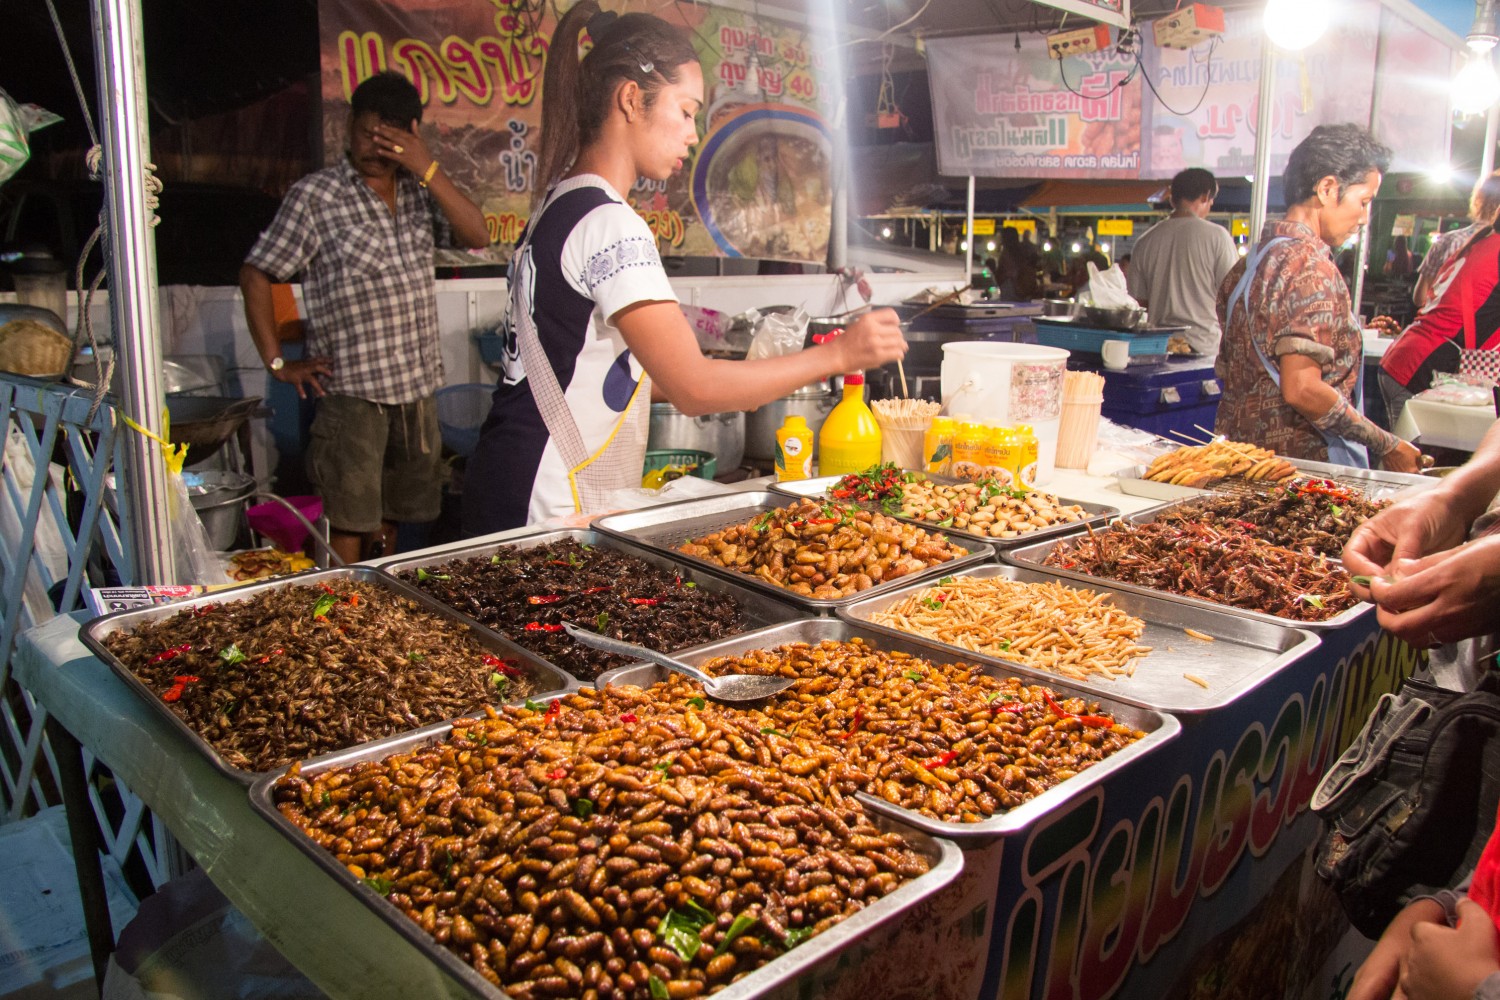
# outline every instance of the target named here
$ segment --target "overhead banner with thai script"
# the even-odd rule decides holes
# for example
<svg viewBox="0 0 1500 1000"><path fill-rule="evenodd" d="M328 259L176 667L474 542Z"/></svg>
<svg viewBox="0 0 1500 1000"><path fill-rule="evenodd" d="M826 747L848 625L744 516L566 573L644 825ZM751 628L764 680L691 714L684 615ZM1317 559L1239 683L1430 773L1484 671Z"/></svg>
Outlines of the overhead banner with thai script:
<svg viewBox="0 0 1500 1000"><path fill-rule="evenodd" d="M1143 46L1143 68L1158 98L1147 100L1142 120L1143 176L1167 178L1188 166L1202 166L1216 173L1250 175L1254 167L1259 82L1264 35L1260 10L1226 12L1224 37L1188 50ZM1380 6L1375 0L1351 0L1338 24L1313 45L1299 53L1280 53L1277 62L1272 119L1271 173L1281 174L1290 151L1318 124L1346 122L1369 125L1377 55Z"/></svg>
<svg viewBox="0 0 1500 1000"><path fill-rule="evenodd" d="M1043 35L1020 35L1021 51L1015 51L1015 35L928 39L926 44L939 173L950 176L1116 178L1140 177L1140 82L1131 78L1135 59L1120 56L1114 49L1056 60L1049 58Z"/></svg>
<svg viewBox="0 0 1500 1000"><path fill-rule="evenodd" d="M837 76L823 73L822 59L833 43L794 26L736 11L684 2L661 5L654 13L690 32L704 73L707 105L698 124L703 137L682 170L665 182L641 181L626 196L656 232L662 254L763 257L819 263L826 258L832 206L832 144L828 118L836 102ZM348 97L362 79L389 68L412 79L424 101L423 136L454 181L480 204L496 243L489 256L506 259L527 217L535 187L540 138L542 74L556 24L551 4L524 9L510 0L453 4L435 0L320 0L323 162L336 163L347 147Z"/></svg>

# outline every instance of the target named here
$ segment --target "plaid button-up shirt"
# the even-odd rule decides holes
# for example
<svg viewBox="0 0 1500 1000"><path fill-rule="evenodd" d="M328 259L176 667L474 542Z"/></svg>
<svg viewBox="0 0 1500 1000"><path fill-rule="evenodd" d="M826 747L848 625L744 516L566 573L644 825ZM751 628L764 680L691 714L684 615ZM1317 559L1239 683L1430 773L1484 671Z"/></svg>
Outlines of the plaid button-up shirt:
<svg viewBox="0 0 1500 1000"><path fill-rule="evenodd" d="M397 173L397 206L394 214L346 160L301 179L288 193L270 227L259 238L246 261L281 282L302 272L308 355L333 358L333 376L326 390L385 404L405 403L432 395L443 383L433 272L435 245L452 245L451 227L430 196L405 170Z"/></svg>

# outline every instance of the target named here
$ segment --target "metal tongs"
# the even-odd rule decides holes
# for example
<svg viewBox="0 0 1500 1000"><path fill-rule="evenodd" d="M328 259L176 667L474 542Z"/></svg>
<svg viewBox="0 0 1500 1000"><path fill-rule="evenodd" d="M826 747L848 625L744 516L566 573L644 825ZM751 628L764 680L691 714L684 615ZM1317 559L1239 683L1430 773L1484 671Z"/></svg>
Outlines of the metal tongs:
<svg viewBox="0 0 1500 1000"><path fill-rule="evenodd" d="M702 685L706 694L717 701L736 702L760 700L781 692L795 683L793 679L763 675L749 675L741 674L713 677L684 662L645 646L592 632L565 621L562 625L569 636L587 646L653 663L693 679Z"/></svg>

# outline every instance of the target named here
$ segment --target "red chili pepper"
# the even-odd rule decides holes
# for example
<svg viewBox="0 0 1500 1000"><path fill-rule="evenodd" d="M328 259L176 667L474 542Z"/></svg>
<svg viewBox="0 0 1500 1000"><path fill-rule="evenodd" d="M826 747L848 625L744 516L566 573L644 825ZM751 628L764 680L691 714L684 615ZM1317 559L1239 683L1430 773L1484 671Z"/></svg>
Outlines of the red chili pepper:
<svg viewBox="0 0 1500 1000"><path fill-rule="evenodd" d="M994 711L1016 714L1020 714L1024 709L1023 703L1017 702L1007 702L992 706Z"/></svg>
<svg viewBox="0 0 1500 1000"><path fill-rule="evenodd" d="M809 518L806 523L815 525L826 524L834 524L839 520L835 518Z"/></svg>
<svg viewBox="0 0 1500 1000"><path fill-rule="evenodd" d="M274 649L267 655L260 657L256 662L259 664L264 664L270 661L272 656L281 655L285 652L282 648L279 647Z"/></svg>
<svg viewBox="0 0 1500 1000"><path fill-rule="evenodd" d="M149 663L156 664L170 661L180 655L191 651L192 647L192 643L183 643L183 644L167 649L157 654L150 659Z"/></svg>
<svg viewBox="0 0 1500 1000"><path fill-rule="evenodd" d="M609 586L599 586L585 589L581 594L590 595L609 591L613 588Z"/></svg>
<svg viewBox="0 0 1500 1000"><path fill-rule="evenodd" d="M567 561L563 560L551 560L551 565L563 566L565 567L570 565Z"/></svg>
<svg viewBox="0 0 1500 1000"><path fill-rule="evenodd" d="M322 590L329 594L333 594L336 592L330 586L325 583L320 582L318 585Z"/></svg>
<svg viewBox="0 0 1500 1000"><path fill-rule="evenodd" d="M643 606L656 606L660 600L653 598L629 598L628 602L632 604Z"/></svg>
<svg viewBox="0 0 1500 1000"><path fill-rule="evenodd" d="M621 721L627 723L635 723L639 721L637 716L633 713L625 713L620 716Z"/></svg>
<svg viewBox="0 0 1500 1000"><path fill-rule="evenodd" d="M956 758L958 754L956 750L950 750L928 761L923 762L923 766L928 770L932 770L950 763Z"/></svg>
<svg viewBox="0 0 1500 1000"><path fill-rule="evenodd" d="M562 600L562 595L535 595L527 598L527 603L534 605L542 605L555 603Z"/></svg>
<svg viewBox="0 0 1500 1000"><path fill-rule="evenodd" d="M563 631L563 626L559 624L544 624L534 621L526 624L523 628L527 631L558 632Z"/></svg>
<svg viewBox="0 0 1500 1000"><path fill-rule="evenodd" d="M854 490L847 488L839 488L831 491L831 495L835 498L840 499L846 499L852 497L854 494Z"/></svg>
<svg viewBox="0 0 1500 1000"><path fill-rule="evenodd" d="M195 675L179 675L174 677L174 684L162 696L163 701L174 702L179 699L185 691L188 684L197 682L201 679Z"/></svg>
<svg viewBox="0 0 1500 1000"><path fill-rule="evenodd" d="M566 776L566 769L559 767L548 773L547 776L549 780L560 780Z"/></svg>
<svg viewBox="0 0 1500 1000"><path fill-rule="evenodd" d="M1054 713L1063 718L1076 718L1082 724L1091 728L1106 728L1111 726L1115 723L1109 717L1094 715L1076 715L1063 709L1052 697L1049 693L1044 690L1044 697Z"/></svg>
<svg viewBox="0 0 1500 1000"><path fill-rule="evenodd" d="M482 662L494 670L512 677L517 677L521 676L521 672L514 667L507 661L497 656L487 654L482 657Z"/></svg>
<svg viewBox="0 0 1500 1000"><path fill-rule="evenodd" d="M347 602L352 606L357 606L359 603L359 595L356 593L351 593L347 599Z"/></svg>
<svg viewBox="0 0 1500 1000"><path fill-rule="evenodd" d="M560 716L561 708L561 701L558 699L551 702L546 712L544 713L543 720L549 722L554 721Z"/></svg>
<svg viewBox="0 0 1500 1000"><path fill-rule="evenodd" d="M846 741L852 737L859 728L864 719L862 706L857 706L852 719L849 730L841 735L840 738Z"/></svg>

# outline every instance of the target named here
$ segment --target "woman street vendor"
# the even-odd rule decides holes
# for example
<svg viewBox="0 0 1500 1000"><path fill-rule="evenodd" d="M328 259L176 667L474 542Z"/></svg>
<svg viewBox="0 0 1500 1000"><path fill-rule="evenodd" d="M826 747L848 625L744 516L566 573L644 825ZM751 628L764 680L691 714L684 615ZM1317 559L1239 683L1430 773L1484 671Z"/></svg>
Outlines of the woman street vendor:
<svg viewBox="0 0 1500 1000"><path fill-rule="evenodd" d="M850 323L842 337L794 355L748 361L705 359L670 287L651 230L624 198L639 177L663 181L681 168L698 137L695 119L705 103L703 75L688 34L651 14L601 12L595 0L583 0L568 10L555 32L543 80L542 146L538 174L546 194L535 208L510 264L510 320L504 374L469 465L464 490L464 530L471 535L499 531L566 514L607 510L612 492L640 484L653 392L688 415L755 408L829 375L879 366L904 355L906 347L894 310L877 309ZM580 59L579 40L585 28L593 47Z"/></svg>
<svg viewBox="0 0 1500 1000"><path fill-rule="evenodd" d="M1290 154L1282 179L1288 208L1283 219L1266 224L1254 253L1229 272L1219 293L1218 311L1224 334L1216 371L1224 386L1215 426L1216 433L1272 449L1283 456L1368 468L1373 458L1390 471L1419 472L1421 455L1413 445L1380 428L1363 415L1363 334L1332 253L1364 224L1392 152L1355 124L1317 126Z"/></svg>

